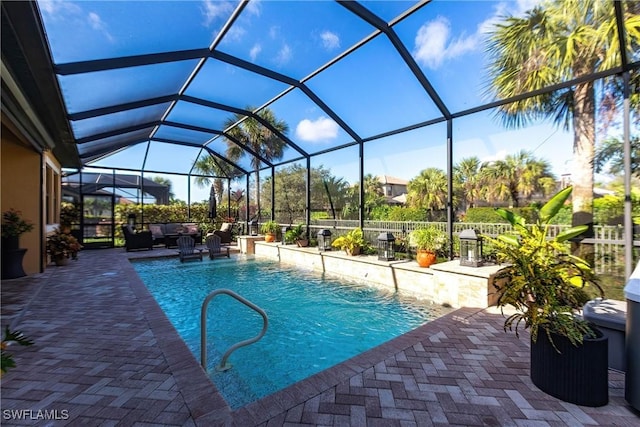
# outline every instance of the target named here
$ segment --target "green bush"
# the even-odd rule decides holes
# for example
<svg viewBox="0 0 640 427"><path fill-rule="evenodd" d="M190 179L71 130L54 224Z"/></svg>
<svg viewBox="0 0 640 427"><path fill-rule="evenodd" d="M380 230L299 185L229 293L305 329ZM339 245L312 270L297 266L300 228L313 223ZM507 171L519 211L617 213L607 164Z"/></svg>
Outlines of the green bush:
<svg viewBox="0 0 640 427"><path fill-rule="evenodd" d="M594 223L604 225L612 225L623 224L624 212L624 198L616 195L606 195L604 196L593 200L594 218Z"/></svg>
<svg viewBox="0 0 640 427"><path fill-rule="evenodd" d="M370 219L384 221L425 221L427 218L427 213L425 209L411 207L397 206L391 206L385 205L373 208L370 214Z"/></svg>
<svg viewBox="0 0 640 427"><path fill-rule="evenodd" d="M462 222L471 223L507 223L507 221L500 217L495 211L495 207L475 207L467 210ZM537 219L536 207L522 207L520 208L510 208L510 210L524 218L528 222L535 222Z"/></svg>

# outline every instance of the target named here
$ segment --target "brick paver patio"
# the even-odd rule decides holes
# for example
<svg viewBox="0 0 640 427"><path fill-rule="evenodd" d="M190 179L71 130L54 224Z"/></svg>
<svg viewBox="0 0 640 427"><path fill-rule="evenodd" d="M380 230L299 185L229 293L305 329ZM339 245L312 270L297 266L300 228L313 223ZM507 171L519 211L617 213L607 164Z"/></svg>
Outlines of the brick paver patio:
<svg viewBox="0 0 640 427"><path fill-rule="evenodd" d="M18 366L1 378L2 425L165 426L262 425L427 426L436 425L491 426L564 426L597 425L640 426L640 417L624 401L624 374L610 370L610 404L599 408L582 407L562 402L539 391L529 380L527 335L517 338L502 331L502 316L489 310L465 308L431 322L407 334L243 408L231 411L137 276L126 257L161 256L176 251L157 250L126 254L123 249L82 251L79 261L64 267L51 267L41 275L2 282L1 323L23 331L36 344L30 347L10 347Z"/></svg>

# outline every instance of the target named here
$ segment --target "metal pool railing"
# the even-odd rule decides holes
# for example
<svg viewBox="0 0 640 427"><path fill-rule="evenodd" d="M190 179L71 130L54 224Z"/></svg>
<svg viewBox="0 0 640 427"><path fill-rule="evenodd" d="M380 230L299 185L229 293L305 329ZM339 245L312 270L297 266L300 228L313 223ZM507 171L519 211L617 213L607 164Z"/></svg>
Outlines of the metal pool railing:
<svg viewBox="0 0 640 427"><path fill-rule="evenodd" d="M230 296L259 313L263 319L263 327L260 333L254 337L237 343L230 347L223 355L219 365L215 368L219 371L225 371L231 368L231 364L227 364L226 361L232 352L239 348L253 343L261 339L264 335L268 327L268 318L266 312L261 308L234 292L228 289L219 289L210 293L203 301L201 312L201 365L206 372L207 360L207 338L206 317L208 304L212 299L221 294L225 294Z"/></svg>

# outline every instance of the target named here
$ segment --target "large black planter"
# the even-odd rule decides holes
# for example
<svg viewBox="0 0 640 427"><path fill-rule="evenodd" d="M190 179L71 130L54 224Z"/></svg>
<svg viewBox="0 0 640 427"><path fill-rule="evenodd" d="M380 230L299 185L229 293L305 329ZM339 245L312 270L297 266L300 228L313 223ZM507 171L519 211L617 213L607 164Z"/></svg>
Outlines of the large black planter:
<svg viewBox="0 0 640 427"><path fill-rule="evenodd" d="M596 407L606 405L608 401L608 339L599 332L599 338L585 339L582 346L573 346L566 337L552 335L556 348L551 344L545 331L540 329L536 343L531 342L531 368L530 375L533 382L537 387L546 393L567 402L585 406Z"/></svg>
<svg viewBox="0 0 640 427"><path fill-rule="evenodd" d="M2 237L1 242L1 258L2 262L1 271L1 278L4 280L9 279L13 279L25 276L26 274L24 271L22 266L23 258L27 250L27 249L19 249L19 236L12 236L8 237Z"/></svg>

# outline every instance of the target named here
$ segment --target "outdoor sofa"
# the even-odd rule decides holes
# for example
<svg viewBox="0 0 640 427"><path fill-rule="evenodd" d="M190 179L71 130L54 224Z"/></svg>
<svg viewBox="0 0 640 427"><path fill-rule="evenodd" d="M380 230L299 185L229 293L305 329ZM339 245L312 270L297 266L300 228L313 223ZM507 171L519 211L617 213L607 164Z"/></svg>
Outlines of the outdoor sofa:
<svg viewBox="0 0 640 427"><path fill-rule="evenodd" d="M197 223L153 223L148 225L153 237L153 244L163 244L168 247L171 246L177 246L176 239L182 235L189 235L194 239L196 244L202 244L202 232Z"/></svg>
<svg viewBox="0 0 640 427"><path fill-rule="evenodd" d="M149 250L153 249L154 240L151 232L147 230L143 230L137 231L130 225L122 225L122 229L125 240L125 248L127 252L132 250L145 249Z"/></svg>

